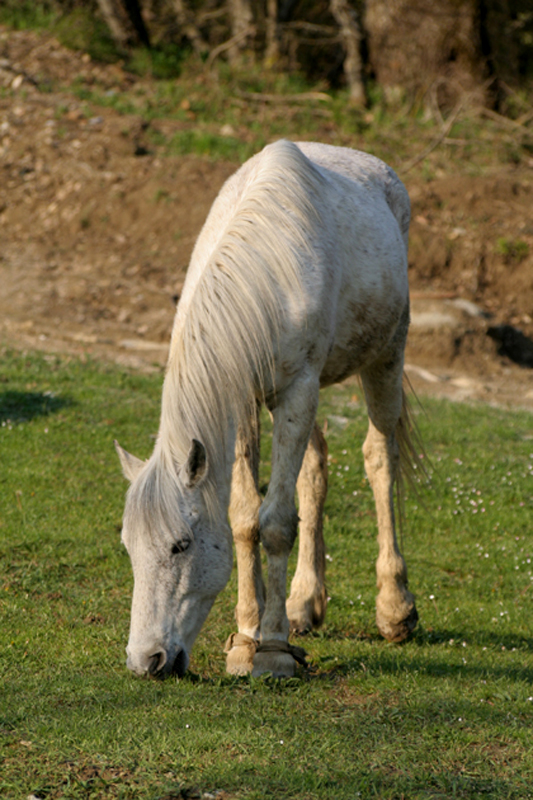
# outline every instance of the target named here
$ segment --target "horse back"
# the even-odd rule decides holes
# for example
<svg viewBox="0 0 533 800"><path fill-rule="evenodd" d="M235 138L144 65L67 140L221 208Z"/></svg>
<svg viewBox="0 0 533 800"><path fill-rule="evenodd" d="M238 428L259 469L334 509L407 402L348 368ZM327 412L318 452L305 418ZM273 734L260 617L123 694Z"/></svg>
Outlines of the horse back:
<svg viewBox="0 0 533 800"><path fill-rule="evenodd" d="M322 384L334 382L378 359L406 315L408 300L406 251L409 220L408 194L394 172L379 159L361 152L315 143L293 143L282 141L270 145L247 162L226 182L214 203L194 249L175 324L174 340L207 270L213 269L213 254L220 250L231 228L248 213L250 198L255 201L253 222L239 238L249 255L244 278L260 291L265 282L257 279L257 271L266 269L274 275L272 283L278 293L277 310L264 306L266 313L277 317L270 355L276 363L275 389L279 389L309 363L321 376ZM258 247L272 204L277 204L280 236L284 228L290 229L291 258L287 259L287 235L277 265L275 248L271 250L268 265L257 266ZM266 320L256 322L266 330Z"/></svg>

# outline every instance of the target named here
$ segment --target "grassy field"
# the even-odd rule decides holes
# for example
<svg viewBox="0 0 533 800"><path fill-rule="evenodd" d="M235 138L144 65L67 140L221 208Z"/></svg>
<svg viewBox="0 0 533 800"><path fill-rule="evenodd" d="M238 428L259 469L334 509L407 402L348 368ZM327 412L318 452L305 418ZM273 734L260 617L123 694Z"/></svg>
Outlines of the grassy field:
<svg viewBox="0 0 533 800"><path fill-rule="evenodd" d="M533 639L531 621L533 582L531 519L533 504L533 415L429 400L417 419L433 464L431 485L406 501L407 523L403 545L421 618L416 635L401 647L380 640L374 622L375 518L370 490L364 476L360 448L365 430L365 412L357 385L337 387L325 393L318 417L329 422L330 490L326 514L329 606L325 627L305 640L311 668L292 681L226 677L222 644L234 627L235 575L218 600L193 650L190 671L182 681L151 682L132 678L124 666L132 583L130 563L118 539L125 487L111 442L115 436L138 456L149 456L157 428L161 375L144 376L64 357L3 351L0 379L0 745L2 752L0 798L28 798L193 798L332 798L533 798ZM266 435L264 477L267 481L269 439Z"/></svg>

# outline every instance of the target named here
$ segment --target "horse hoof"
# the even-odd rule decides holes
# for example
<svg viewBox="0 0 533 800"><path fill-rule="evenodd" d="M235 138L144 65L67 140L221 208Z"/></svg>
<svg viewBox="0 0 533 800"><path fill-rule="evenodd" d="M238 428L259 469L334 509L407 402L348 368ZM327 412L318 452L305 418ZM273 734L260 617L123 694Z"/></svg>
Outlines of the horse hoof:
<svg viewBox="0 0 533 800"><path fill-rule="evenodd" d="M285 641L277 640L263 640L258 646L254 658L254 662L252 676L256 677L266 673L271 673L273 677L277 678L286 677L293 677L296 672L296 662L307 668L306 653L301 647L292 645Z"/></svg>
<svg viewBox="0 0 533 800"><path fill-rule="evenodd" d="M406 640L415 628L418 620L418 613L414 604L408 614L403 620L396 622L386 621L377 615L376 621L379 632L389 642L399 643Z"/></svg>
<svg viewBox="0 0 533 800"><path fill-rule="evenodd" d="M287 678L294 677L296 670L296 663L294 658L289 653L283 652L257 652L253 661L252 677L258 677L266 673L271 673L273 678Z"/></svg>
<svg viewBox="0 0 533 800"><path fill-rule="evenodd" d="M289 621L290 631L298 635L304 635L310 632L313 626L310 604L306 603L302 604L296 603L289 598L286 604L287 615Z"/></svg>
<svg viewBox="0 0 533 800"><path fill-rule="evenodd" d="M254 658L257 644L255 640L242 634L232 634L227 641L225 649L226 654L226 669L227 673L237 676L241 676L249 674L253 670Z"/></svg>
<svg viewBox="0 0 533 800"><path fill-rule="evenodd" d="M304 635L310 632L314 628L320 627L323 623L325 616L327 603L325 590L321 590L302 601L298 596L293 597L292 593L288 599L286 605L287 614L291 632L300 635Z"/></svg>
<svg viewBox="0 0 533 800"><path fill-rule="evenodd" d="M297 636L304 636L311 632L313 625L307 620L297 619L293 619L289 618L290 632Z"/></svg>

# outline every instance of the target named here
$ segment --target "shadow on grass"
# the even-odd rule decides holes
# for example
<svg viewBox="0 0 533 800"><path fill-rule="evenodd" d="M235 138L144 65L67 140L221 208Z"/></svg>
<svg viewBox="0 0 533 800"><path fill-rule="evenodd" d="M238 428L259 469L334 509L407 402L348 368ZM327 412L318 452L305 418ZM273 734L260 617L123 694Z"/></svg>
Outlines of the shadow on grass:
<svg viewBox="0 0 533 800"><path fill-rule="evenodd" d="M58 412L61 409L72 405L73 401L68 398L55 396L52 392L25 392L9 390L0 393L0 423L19 423Z"/></svg>
<svg viewBox="0 0 533 800"><path fill-rule="evenodd" d="M394 644L394 651L409 646L428 647L445 644L451 640L458 644L466 640L468 645L492 647L506 650L519 649L533 652L533 637L480 629L476 630L447 629L447 628L427 630L420 626L404 642ZM365 642L383 646L387 644L381 635L376 631L349 631L338 629L334 625L324 629L311 631L303 636L297 635L292 636L291 641L304 647L306 641L319 640L337 642L342 641Z"/></svg>
<svg viewBox="0 0 533 800"><path fill-rule="evenodd" d="M312 660L316 664L307 675L308 679L326 679L368 670L390 675L399 675L411 672L417 672L434 677L476 677L480 679L506 679L533 683L533 667L517 664L514 655L533 653L533 637L503 633L482 628L473 632L456 629L443 629L436 631L427 631L420 627L408 641L399 644L389 645L377 634L344 634L336 637L344 641L365 642L374 646L365 653L358 651L356 656L339 658L335 665L330 664L332 656L324 655ZM334 640L335 636L324 636L324 632L313 632L308 638L309 643L314 639ZM493 657L496 653L503 658L507 655L511 657L508 664L493 664ZM488 657L476 660L470 651L474 650L478 653L482 647ZM305 637L298 637L298 644L305 647ZM465 660L458 664L458 656Z"/></svg>
<svg viewBox="0 0 533 800"><path fill-rule="evenodd" d="M518 649L533 652L533 637L496 631L492 631L482 628L474 630L449 629L445 628L440 629L426 630L419 628L414 634L410 642L422 647L442 644L448 642L454 642L458 644L464 641L473 646L482 646L506 650Z"/></svg>
<svg viewBox="0 0 533 800"><path fill-rule="evenodd" d="M477 662L471 659L465 659L465 664L454 663L444 655L442 659L430 661L422 658L399 658L397 654L389 656L383 653L370 661L360 657L352 659L345 659L323 674L327 676L342 676L368 671L385 675L405 675L409 673L416 673L436 678L448 677L448 678L496 680L504 679L508 682L524 682L533 683L533 669L526 666L518 666L514 664L498 664L483 662Z"/></svg>
<svg viewBox="0 0 533 800"><path fill-rule="evenodd" d="M473 797L510 798L522 796L519 792L528 790L527 779L508 779L504 776L465 774L462 768L450 769L436 767L432 770L427 768L422 770L422 775L413 776L408 769L390 766L386 768L374 769L363 768L357 778L358 795L369 796L404 797L416 792L417 797L437 798L460 797ZM524 797L530 796L524 793Z"/></svg>

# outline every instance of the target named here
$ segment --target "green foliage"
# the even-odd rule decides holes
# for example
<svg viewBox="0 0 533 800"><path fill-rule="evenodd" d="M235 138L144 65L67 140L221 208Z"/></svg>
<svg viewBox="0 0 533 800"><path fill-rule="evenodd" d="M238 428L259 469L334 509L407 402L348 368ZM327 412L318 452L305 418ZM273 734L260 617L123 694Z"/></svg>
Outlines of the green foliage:
<svg viewBox="0 0 533 800"><path fill-rule="evenodd" d="M497 240L496 247L496 252L503 257L509 263L519 263L529 256L529 247L528 243L522 240L511 240L505 237L502 237Z"/></svg>
<svg viewBox="0 0 533 800"><path fill-rule="evenodd" d="M2 0L0 3L0 24L3 24L15 30L40 29L45 29L51 27L57 16L57 12L50 2L33 2L33 0Z"/></svg>
<svg viewBox="0 0 533 800"><path fill-rule="evenodd" d="M256 151L255 145L245 144L235 137L230 135L226 136L196 129L177 132L165 145L165 150L170 155L184 155L190 153L215 159L222 159L242 163L253 155Z"/></svg>
<svg viewBox="0 0 533 800"><path fill-rule="evenodd" d="M533 759L531 744L533 662L530 618L533 583L533 553L528 532L533 508L533 415L523 412L429 401L416 417L433 463L431 485L422 489L422 498L406 497L407 528L402 545L421 619L413 639L400 647L381 641L374 624L375 572L375 513L360 454L367 418L356 383L324 392L318 422L328 424L330 486L325 518L329 603L325 626L304 641L312 668L297 679L280 681L225 676L223 642L234 628L235 574L218 600L194 648L189 673L182 681L151 682L131 678L124 665L132 585L130 563L118 540L125 487L112 444L113 437L144 459L151 451L158 423L162 374L140 375L67 357L3 351L0 390L0 616L0 747L1 753L0 796L6 800L35 795L46 800L89 798L178 798L225 791L227 798L262 800L266 797L316 799L477 797L521 800L531 794ZM266 423L262 480L267 482L271 440Z"/></svg>
<svg viewBox="0 0 533 800"><path fill-rule="evenodd" d="M86 52L94 59L105 63L116 62L120 57L109 31L102 19L96 14L92 4L67 4L63 7L56 2L43 2L35 3L28 0L0 0L0 22L15 30L32 29L45 29L55 34L60 42L71 49Z"/></svg>
<svg viewBox="0 0 533 800"><path fill-rule="evenodd" d="M126 63L128 69L135 74L165 80L179 77L182 69L183 62L189 53L189 48L170 44L161 44L150 49L144 48L137 48L129 53Z"/></svg>
<svg viewBox="0 0 533 800"><path fill-rule="evenodd" d="M103 20L89 9L82 7L77 7L61 16L54 23L53 30L59 40L64 46L87 53L95 60L105 63L112 63L117 61L120 56L108 29Z"/></svg>
<svg viewBox="0 0 533 800"><path fill-rule="evenodd" d="M258 57L257 63L230 63L222 56L209 65L177 39L173 11L154 22L153 48L134 48L119 53L94 3L56 2L34 4L0 0L0 20L13 27L46 27L66 45L89 54L94 61L120 63L111 81L98 72L86 78L73 73L62 88L83 100L87 116L98 116L100 108L112 108L119 114L140 116L145 122L167 119L181 123L178 127L164 126L164 133L154 125L147 134L161 155L193 153L215 159L228 159L238 164L276 138L313 139L372 152L398 170L427 149L428 156L418 161L411 174L431 180L443 170L480 174L496 163L522 165L530 162L532 146L526 119L530 104L527 83L518 91L509 92L501 110L517 120L525 119L524 130L512 137L502 135L501 119L482 120L476 110L464 106L444 142L441 137L443 121L439 112L430 112L423 96L410 100L405 94L386 91L370 79L367 84L368 109L355 108L349 101L348 91L334 89L321 77L313 84L299 69L268 70ZM125 71L140 76L136 82L122 79ZM61 88L42 81L41 91ZM8 98L13 91L4 87L0 93Z"/></svg>
<svg viewBox="0 0 533 800"><path fill-rule="evenodd" d="M86 103L87 116L97 116L99 107L109 107L121 114L134 114L154 123L161 118L180 122L176 130L165 126L165 134L154 124L148 131L152 144L167 155L199 154L215 159L227 159L239 163L258 151L268 142L280 138L323 140L333 144L358 148L376 155L398 169L440 135L437 120L407 105L391 106L379 91L372 92L372 105L367 109L357 109L349 104L346 91L324 92L323 86L308 86L299 76L281 75L252 67L246 70L231 68L224 63L217 64L217 70L208 74L194 55L180 62L179 80L162 79L140 82L131 88L122 88L118 85L112 89L74 79L71 90ZM481 123L478 117L467 112L453 127L458 146L441 145L420 162L412 172L430 180L443 169L481 173L496 162L521 163L530 157L527 140L510 143L503 139L497 123L489 121ZM319 99L294 99L303 93L318 93Z"/></svg>
<svg viewBox="0 0 533 800"><path fill-rule="evenodd" d="M76 81L73 85L73 92L79 99L87 103L85 111L87 116L91 114L91 107L113 108L119 114L126 115L138 112L138 108L131 97L126 93L114 90L109 90L104 93L90 89Z"/></svg>

